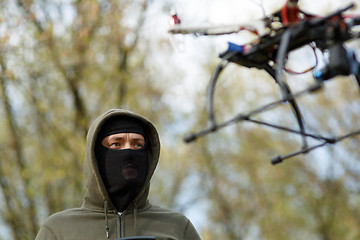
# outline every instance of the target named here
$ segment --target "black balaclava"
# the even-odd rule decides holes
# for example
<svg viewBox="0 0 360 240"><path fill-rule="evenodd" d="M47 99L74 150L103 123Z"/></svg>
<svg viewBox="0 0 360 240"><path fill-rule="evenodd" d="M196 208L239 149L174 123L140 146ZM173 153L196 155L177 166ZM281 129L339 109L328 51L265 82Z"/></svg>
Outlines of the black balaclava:
<svg viewBox="0 0 360 240"><path fill-rule="evenodd" d="M136 196L145 182L148 170L147 139L143 126L137 119L125 116L115 116L106 121L101 128L97 138L95 149L95 153L99 168L99 171L111 200L119 212L122 212ZM138 150L128 149L118 150L105 147L102 143L103 138L114 133L137 133L143 135L145 139L145 146ZM129 179L126 179L126 173L128 169L132 173L136 172L134 176Z"/></svg>

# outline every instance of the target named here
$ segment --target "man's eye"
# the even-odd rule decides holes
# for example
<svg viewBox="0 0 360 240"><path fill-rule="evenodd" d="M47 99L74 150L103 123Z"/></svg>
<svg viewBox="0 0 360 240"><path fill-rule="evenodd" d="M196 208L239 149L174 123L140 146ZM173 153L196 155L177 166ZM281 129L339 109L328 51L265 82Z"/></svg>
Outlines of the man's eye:
<svg viewBox="0 0 360 240"><path fill-rule="evenodd" d="M143 148L144 146L144 144L140 143L135 143L133 146L137 149Z"/></svg>
<svg viewBox="0 0 360 240"><path fill-rule="evenodd" d="M120 147L120 144L118 143L111 143L110 146L112 148L116 148Z"/></svg>

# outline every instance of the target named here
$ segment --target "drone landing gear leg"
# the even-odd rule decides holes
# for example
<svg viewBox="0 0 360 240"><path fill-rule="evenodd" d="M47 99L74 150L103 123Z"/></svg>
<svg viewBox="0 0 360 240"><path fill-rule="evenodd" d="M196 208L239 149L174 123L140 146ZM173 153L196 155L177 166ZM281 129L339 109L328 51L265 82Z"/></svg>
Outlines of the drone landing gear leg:
<svg viewBox="0 0 360 240"><path fill-rule="evenodd" d="M297 103L290 89L284 81L283 86L285 89L287 97L288 98L283 100L288 101L291 106L297 120L300 130L302 134L302 150L306 150L308 146L305 135L306 135L304 123L302 115ZM278 82L276 78L276 73L275 69L270 66L269 64L264 64L263 69L274 79L277 84Z"/></svg>

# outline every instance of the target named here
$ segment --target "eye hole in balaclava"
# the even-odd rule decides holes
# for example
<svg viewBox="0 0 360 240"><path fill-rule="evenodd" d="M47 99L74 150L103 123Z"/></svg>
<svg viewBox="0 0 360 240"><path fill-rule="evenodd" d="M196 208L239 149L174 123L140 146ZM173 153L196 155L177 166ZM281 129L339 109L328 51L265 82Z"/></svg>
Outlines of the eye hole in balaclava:
<svg viewBox="0 0 360 240"><path fill-rule="evenodd" d="M99 171L109 196L118 211L123 211L136 196L139 192L145 182L148 170L147 142L148 140L143 126L140 121L134 118L121 116L118 116L108 119L101 128L97 137L95 149L95 154L99 167ZM145 145L140 149L135 150L131 149L120 149L122 150L108 148L101 143L103 139L107 136L118 133L134 133L141 134L145 139Z"/></svg>

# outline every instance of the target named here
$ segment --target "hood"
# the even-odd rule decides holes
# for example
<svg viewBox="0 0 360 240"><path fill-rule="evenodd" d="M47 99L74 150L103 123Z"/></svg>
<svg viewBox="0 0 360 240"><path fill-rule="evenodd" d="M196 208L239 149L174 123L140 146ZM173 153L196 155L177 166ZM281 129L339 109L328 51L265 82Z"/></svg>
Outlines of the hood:
<svg viewBox="0 0 360 240"><path fill-rule="evenodd" d="M150 182L158 162L160 151L160 142L158 133L155 127L150 121L138 114L122 109L111 109L100 116L92 123L89 129L87 137L84 167L84 171L86 191L84 199L83 207L96 210L104 210L104 203L107 202L109 206L109 210L114 210L116 209L111 201L99 172L94 150L97 137L101 127L109 118L116 116L125 116L132 117L141 121L144 126L146 135L148 136L148 171L146 180L139 193L133 200L132 203L136 200L136 205L140 207L145 205L148 197ZM127 209L132 208L134 204L130 204Z"/></svg>

